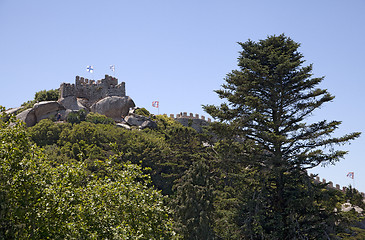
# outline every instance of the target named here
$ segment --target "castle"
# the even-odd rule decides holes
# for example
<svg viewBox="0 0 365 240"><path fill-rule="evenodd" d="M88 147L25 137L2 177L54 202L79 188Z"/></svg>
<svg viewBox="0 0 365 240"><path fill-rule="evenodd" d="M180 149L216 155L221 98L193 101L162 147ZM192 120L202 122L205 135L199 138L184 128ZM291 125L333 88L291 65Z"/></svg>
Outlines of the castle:
<svg viewBox="0 0 365 240"><path fill-rule="evenodd" d="M74 96L77 98L85 98L91 102L95 102L106 97L111 96L126 97L125 86L125 82L118 84L118 79L109 75L105 75L105 79L97 80L98 81L86 79L82 77L76 76L75 84L65 83L60 84L60 97L63 98Z"/></svg>

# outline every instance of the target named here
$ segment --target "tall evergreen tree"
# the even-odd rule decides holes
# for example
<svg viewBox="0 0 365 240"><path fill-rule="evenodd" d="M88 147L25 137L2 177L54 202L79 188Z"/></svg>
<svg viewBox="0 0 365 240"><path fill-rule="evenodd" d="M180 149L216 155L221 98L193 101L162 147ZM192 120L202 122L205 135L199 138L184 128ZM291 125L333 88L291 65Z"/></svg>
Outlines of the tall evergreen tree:
<svg viewBox="0 0 365 240"><path fill-rule="evenodd" d="M175 217L178 223L178 230L184 237L184 239L191 240L207 239L206 240L214 239L213 224L213 189L210 176L209 169L203 162L195 162L186 172L186 173L180 180L176 187L176 198L174 203L175 207Z"/></svg>
<svg viewBox="0 0 365 240"><path fill-rule="evenodd" d="M360 133L351 133L339 138L330 136L342 122L325 120L309 124L304 121L317 109L334 98L328 91L317 87L324 77L312 78L312 65L304 66L303 56L298 50L300 44L282 34L278 36L270 36L266 39L255 42L250 40L243 43L239 43L242 48L238 61L239 69L227 74L223 88L216 91L220 98L227 101L219 106L207 105L203 107L212 117L218 120L212 127L218 133L232 133L231 137L243 141L253 143L255 155L251 156L248 167L259 173L255 177L254 185L243 192L242 207L238 214L237 221L243 228L244 238L261 239L318 239L329 234L333 229L329 229L329 220L333 214L333 208L327 211L321 203L324 197L320 192L320 186L313 185L305 170L315 167L321 164L332 164L344 157L346 151L336 150L334 146L343 144L358 137Z"/></svg>

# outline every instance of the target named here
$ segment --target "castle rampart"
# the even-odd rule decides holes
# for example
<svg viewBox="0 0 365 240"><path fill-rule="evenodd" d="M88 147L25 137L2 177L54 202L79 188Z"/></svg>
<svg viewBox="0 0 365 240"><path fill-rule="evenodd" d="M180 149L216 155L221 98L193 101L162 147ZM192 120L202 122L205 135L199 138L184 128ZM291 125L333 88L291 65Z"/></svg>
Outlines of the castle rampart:
<svg viewBox="0 0 365 240"><path fill-rule="evenodd" d="M195 114L195 116L193 113L189 113L189 114L188 116L187 112L181 112L183 113L176 114L176 118L174 114L170 114L170 117L173 118L179 119L180 118L195 119L199 119L204 121L211 122L211 119L209 118L206 119L205 116L203 116L199 117L199 114Z"/></svg>
<svg viewBox="0 0 365 240"><path fill-rule="evenodd" d="M311 177L315 179L314 180L315 183L321 183L326 184L326 182L328 185L328 187L334 189L344 192L346 191L347 187L343 187L341 188L339 184L336 184L335 187L332 181L328 182L328 184L326 180L327 179L323 179L321 180L318 176L314 178L314 176L313 174L310 174ZM365 197L365 193L361 192L359 193L361 194L364 199Z"/></svg>
<svg viewBox="0 0 365 240"><path fill-rule="evenodd" d="M62 83L60 87L60 92L61 98L65 98L70 96L74 96L78 98L85 98L91 102L95 102L103 98L110 96L115 96L124 97L126 96L125 87L125 82L118 84L118 79L109 75L105 75L105 78L100 80L94 81L96 80L90 80L82 77L76 76L75 84L66 83Z"/></svg>
<svg viewBox="0 0 365 240"><path fill-rule="evenodd" d="M170 114L170 118L172 118L181 123L182 125L194 128L198 133L200 133L204 130L203 129L202 127L208 125L211 121L210 117L206 120L204 116L199 117L199 114L195 114L191 113L188 115L187 112L183 112L179 114L176 114L176 118L174 114Z"/></svg>

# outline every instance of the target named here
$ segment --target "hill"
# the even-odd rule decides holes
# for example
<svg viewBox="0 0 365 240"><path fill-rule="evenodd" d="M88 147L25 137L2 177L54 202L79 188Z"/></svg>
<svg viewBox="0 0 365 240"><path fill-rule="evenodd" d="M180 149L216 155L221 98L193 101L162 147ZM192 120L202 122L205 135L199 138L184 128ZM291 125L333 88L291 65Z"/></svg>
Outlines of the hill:
<svg viewBox="0 0 365 240"><path fill-rule="evenodd" d="M223 140L213 142L210 134L200 134L192 128L184 126L170 117L150 115L144 108L136 112L156 122L156 127L142 129L135 127L129 130L116 125L106 117L90 113L80 122L61 122L44 119L32 127L26 128L20 122L11 128L4 121L1 128L1 140L7 144L1 144L2 174L1 191L4 205L1 223L1 236L23 236L32 240L46 235L55 238L62 236L108 236L108 234L122 234L111 219L118 216L125 218L124 223L131 228L125 234L132 237L135 232L142 231L144 235L156 240L161 235L171 240L173 230L184 236L191 234L198 235L203 239L215 238L226 239L241 239L238 221L242 187L252 185L254 170L246 169L242 163L236 161L238 146L233 142ZM341 204L348 200L355 205L361 205L358 192L353 189L345 193L325 188L325 184L316 184L326 192L327 199L318 199L321 207L341 209ZM150 227L150 232L136 228L134 223L125 223L133 217L128 212L138 213L138 206L151 210L148 216L144 212L132 218L140 225L151 223L151 217L158 220L154 226ZM118 194L125 202L132 190L139 199L132 200L124 207L122 202L107 203ZM360 217L355 211L346 212L346 225L359 221ZM171 218L162 217L153 204L162 204ZM157 192L153 193L154 199L142 199L156 189L161 191L161 195ZM164 230L156 229L162 222L169 223ZM355 231L341 230L338 225L337 233L348 234ZM13 176L12 188L8 189L9 175ZM143 205L139 201L152 203L148 207ZM117 213L112 214L107 208L114 209ZM357 234L361 234L361 229L355 228ZM131 186L131 190L122 190L127 186ZM127 207L131 210L115 210ZM12 166L13 171L6 167Z"/></svg>

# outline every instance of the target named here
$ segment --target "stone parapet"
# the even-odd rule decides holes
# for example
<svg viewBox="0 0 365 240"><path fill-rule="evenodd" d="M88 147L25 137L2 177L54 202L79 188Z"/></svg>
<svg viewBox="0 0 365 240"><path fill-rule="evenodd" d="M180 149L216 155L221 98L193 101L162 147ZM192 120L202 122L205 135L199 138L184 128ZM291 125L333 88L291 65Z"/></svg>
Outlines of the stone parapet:
<svg viewBox="0 0 365 240"><path fill-rule="evenodd" d="M318 176L314 177L314 174L310 174L311 177L314 178L314 182L317 183L329 184L327 186L327 187L338 190L344 192L346 191L347 187L343 186L342 189L339 184L335 184L335 187L334 185L331 181L327 183L327 180L323 178L322 181ZM364 192L360 192L360 194L361 194L363 198L365 198L365 194Z"/></svg>
<svg viewBox="0 0 365 240"><path fill-rule="evenodd" d="M196 119L205 120L203 121L211 122L211 119L209 118L206 119L205 116L199 116L199 114L197 114L189 113L189 116L187 112L182 112L178 114L176 114L176 118L174 114L170 114L170 117L173 118L177 119L179 118Z"/></svg>
<svg viewBox="0 0 365 240"><path fill-rule="evenodd" d="M187 112L181 112L181 113L174 115L175 114L170 114L169 117L174 119L179 122L183 125L188 127L192 127L193 128L199 133L203 132L203 128L201 127L208 125L211 121L211 119L209 117L207 121L204 115L200 117L199 114L197 114L189 113L189 116Z"/></svg>
<svg viewBox="0 0 365 240"><path fill-rule="evenodd" d="M85 78L78 76L76 76L75 80L75 84L66 83L62 83L60 87L60 92L61 98L65 98L70 96L74 96L77 98L85 98L91 102L95 102L106 97L113 96L126 97L125 86L125 82L118 84L118 79L109 75L105 75L105 78L96 81Z"/></svg>

